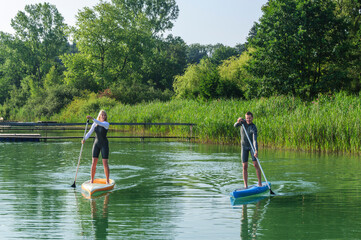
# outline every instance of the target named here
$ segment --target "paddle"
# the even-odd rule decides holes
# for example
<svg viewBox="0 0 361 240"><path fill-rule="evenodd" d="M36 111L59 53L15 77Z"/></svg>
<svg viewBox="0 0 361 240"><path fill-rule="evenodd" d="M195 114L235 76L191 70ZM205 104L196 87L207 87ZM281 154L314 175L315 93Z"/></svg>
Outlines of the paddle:
<svg viewBox="0 0 361 240"><path fill-rule="evenodd" d="M82 143L79 157L78 162L77 168L75 176L74 183L70 186L74 188L76 187L76 180L79 167L82 153L84 144ZM84 134L83 141L86 135L87 127L89 122L89 118L86 123Z"/></svg>
<svg viewBox="0 0 361 240"><path fill-rule="evenodd" d="M256 159L260 168L261 171L265 179L267 185L270 191L271 196L272 195L274 195L276 194L272 191L270 186L265 175L260 163L259 159L256 156ZM242 124L243 129L251 146L253 153L254 155L255 151L253 144L251 142L247 132L244 126L244 124Z"/></svg>

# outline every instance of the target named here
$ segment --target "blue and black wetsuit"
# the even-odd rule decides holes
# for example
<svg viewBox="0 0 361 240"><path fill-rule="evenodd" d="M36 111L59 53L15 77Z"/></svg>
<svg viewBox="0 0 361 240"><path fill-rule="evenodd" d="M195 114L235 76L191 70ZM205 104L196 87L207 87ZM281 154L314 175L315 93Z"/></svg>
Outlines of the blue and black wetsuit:
<svg viewBox="0 0 361 240"><path fill-rule="evenodd" d="M99 157L100 151L103 159L108 159L109 157L109 143L107 138L107 134L109 127L109 123L104 121L105 122L101 122L95 119L93 119L94 123L92 124L91 128L85 137L84 140L88 139L93 132L95 131L96 135L93 146L92 153L93 158L99 158Z"/></svg>
<svg viewBox="0 0 361 240"><path fill-rule="evenodd" d="M251 152L252 160L256 162L256 159L253 152L250 144L244 131L243 126L240 130L241 134L241 144L242 150L241 154L242 162L248 162L248 157L250 152ZM243 124L244 125L251 142L253 143L254 149L258 151L257 134L257 129L256 125L252 123L248 125L246 121L244 120L239 123L237 121L234 125L234 127L242 126L241 125Z"/></svg>

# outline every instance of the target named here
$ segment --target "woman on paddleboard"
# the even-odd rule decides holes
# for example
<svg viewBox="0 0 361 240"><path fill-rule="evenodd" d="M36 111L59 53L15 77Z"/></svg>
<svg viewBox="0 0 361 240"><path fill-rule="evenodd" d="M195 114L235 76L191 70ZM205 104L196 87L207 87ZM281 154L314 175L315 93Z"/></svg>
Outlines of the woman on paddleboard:
<svg viewBox="0 0 361 240"><path fill-rule="evenodd" d="M261 171L256 158L258 157L258 153L257 132L257 128L255 124L253 122L253 115L250 111L245 114L245 120L241 118L238 118L236 124L235 122L234 127L238 127L242 125L243 124L244 125L250 139L250 140L253 144L255 151L253 154L251 146L248 140L243 128L241 126L241 156L243 167L243 176L244 184L245 188L248 188L248 159L250 151L251 153L251 154L254 166L255 166L258 180L258 186L262 186L261 177Z"/></svg>
<svg viewBox="0 0 361 240"><path fill-rule="evenodd" d="M107 133L109 128L109 124L107 121L107 115L105 111L101 110L96 120L92 116L87 116L87 119L93 120L93 123L89 131L82 141L83 145L95 130L96 135L93 146L92 151L92 156L91 177L91 182L93 184L96 171L96 167L98 160L100 152L101 152L106 180L107 184L109 184L109 167L108 163L109 153L109 145L107 137Z"/></svg>

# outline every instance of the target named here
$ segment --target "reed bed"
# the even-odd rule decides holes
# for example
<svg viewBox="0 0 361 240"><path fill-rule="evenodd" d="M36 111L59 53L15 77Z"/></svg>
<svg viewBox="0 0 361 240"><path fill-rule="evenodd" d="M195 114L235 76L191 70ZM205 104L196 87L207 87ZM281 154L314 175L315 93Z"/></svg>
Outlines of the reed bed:
<svg viewBox="0 0 361 240"><path fill-rule="evenodd" d="M103 108L107 110L110 122L156 123L194 123L193 132L199 142L206 143L229 144L238 144L240 140L239 129L232 127L239 116L243 117L248 110L254 113L254 122L257 126L259 135L258 139L261 146L274 148L330 152L340 152L361 153L361 142L360 138L361 132L360 124L361 100L356 96L348 96L340 92L332 96L322 95L313 102L304 102L297 98L282 96L258 99L249 101L237 100L215 100L209 101L181 100L177 99L167 102L157 102L145 103L131 106L102 100L102 103L96 104L92 102L92 107L87 106L79 107L81 105L87 105L90 101L82 103L77 102L77 110L71 109L71 105L55 118L74 121L83 121L86 114L97 114L98 108ZM189 136L189 126L153 126L146 129L150 133L178 136ZM124 131L140 131L140 128L123 127ZM71 113L72 117L65 117Z"/></svg>

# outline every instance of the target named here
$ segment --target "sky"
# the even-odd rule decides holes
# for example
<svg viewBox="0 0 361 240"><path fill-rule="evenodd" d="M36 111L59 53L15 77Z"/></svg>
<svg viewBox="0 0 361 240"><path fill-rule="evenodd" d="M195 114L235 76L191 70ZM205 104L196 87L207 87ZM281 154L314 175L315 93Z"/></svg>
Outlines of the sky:
<svg viewBox="0 0 361 240"><path fill-rule="evenodd" d="M269 1L267 0L176 0L180 11L178 18L174 23L172 31L166 32L180 37L188 44L199 43L203 45L220 43L229 46L233 47L237 44L246 42L249 31L255 22L257 22L262 15L261 7ZM24 11L25 5L47 2L56 6L58 10L64 18L65 23L71 26L75 26L75 17L78 11L86 7L92 7L101 1L97 0L49 0L45 1L37 0L12 0L4 2L0 10L0 31L13 34L14 32L10 25L11 19L15 17L18 11Z"/></svg>

